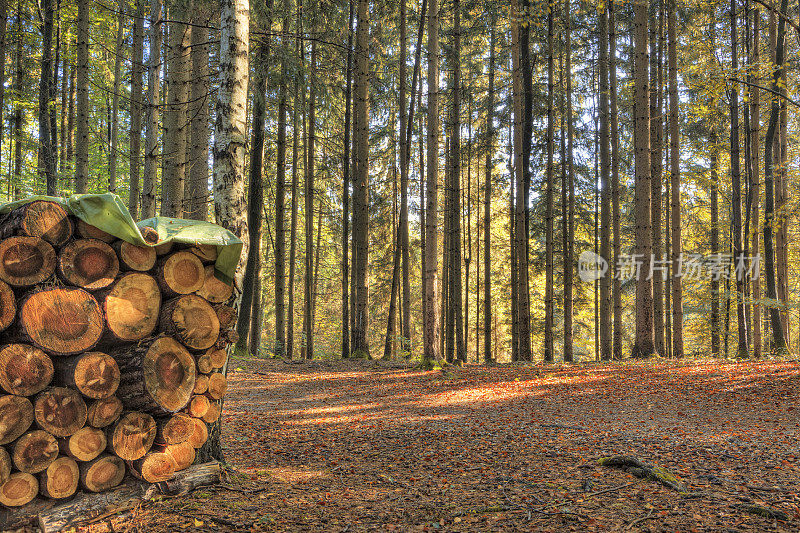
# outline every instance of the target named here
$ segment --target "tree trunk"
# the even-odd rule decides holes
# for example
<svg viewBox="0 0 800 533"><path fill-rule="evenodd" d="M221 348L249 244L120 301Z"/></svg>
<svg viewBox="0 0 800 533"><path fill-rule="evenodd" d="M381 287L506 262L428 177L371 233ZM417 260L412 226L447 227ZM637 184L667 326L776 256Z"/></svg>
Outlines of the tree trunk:
<svg viewBox="0 0 800 533"><path fill-rule="evenodd" d="M485 164L484 200L484 218L483 222L484 248L483 258L484 268L484 345L483 359L485 364L490 364L492 360L492 326L493 306L492 302L491 261L491 212L493 160L496 136L494 125L495 105L495 66L496 18L495 11L492 9L490 19L489 61L488 73L489 77L487 93L486 114L486 123L487 145Z"/></svg>
<svg viewBox="0 0 800 533"><path fill-rule="evenodd" d="M611 200L609 146L609 73L608 12L606 8L600 13L599 36L599 85L600 151L600 188L601 194L600 247L600 256L606 261L611 262ZM599 334L600 342L600 358L605 361L612 360L612 336L611 281L613 269L609 269L600 280L600 330Z"/></svg>
<svg viewBox="0 0 800 533"><path fill-rule="evenodd" d="M287 37L283 37L281 43L283 58L281 62L281 70L279 86L277 136L275 218L275 256L274 260L275 276L275 345L274 352L277 357L283 357L286 347L286 328L285 321L286 315L285 302L286 280L286 228L285 223L286 167L287 87L287 63L286 56L289 51L286 41ZM289 21L288 14L283 19L282 28L285 34L289 32Z"/></svg>
<svg viewBox="0 0 800 533"><path fill-rule="evenodd" d="M407 99L407 68L406 64L407 52L407 0L400 0L400 88L399 102L400 112L400 185L399 244L401 249L402 269L402 316L401 347L404 357L408 357L411 349L410 309L411 303L409 225L408 215L409 175L411 135L412 130L414 95L418 66L415 61L411 91L411 107L410 112L406 111ZM423 27L420 23L420 34Z"/></svg>
<svg viewBox="0 0 800 533"><path fill-rule="evenodd" d="M651 15L652 26L650 30L650 66L651 164L651 217L653 238L652 247L653 259L659 263L653 265L653 294L655 352L662 355L666 352L664 346L664 280L662 240L662 176L663 154L663 59L662 36L664 32L664 11L660 1L655 3L654 10Z"/></svg>
<svg viewBox="0 0 800 533"><path fill-rule="evenodd" d="M298 195L299 183L298 160L298 149L299 129L298 125L299 109L298 97L299 93L299 78L295 76L293 107L293 135L292 158L292 189L290 235L289 277L288 284L287 334L286 353L291 360L294 354L294 283L296 267L296 241L298 218ZM299 35L300 19L301 13L298 9L298 19L296 28L298 33L295 43L295 56L299 57L300 40Z"/></svg>
<svg viewBox="0 0 800 533"><path fill-rule="evenodd" d="M89 148L89 43L89 0L78 0L77 15L77 38L76 53L77 75L76 83L77 99L77 139L75 149L75 193L84 193L88 192L89 172L88 164ZM20 130L15 128L18 136Z"/></svg>
<svg viewBox="0 0 800 533"><path fill-rule="evenodd" d="M368 193L369 163L369 104L368 97L369 75L369 11L368 0L358 0L356 42L355 117L354 133L357 138L357 148L355 159L353 210L353 243L355 258L353 264L355 277L356 299L355 327L353 331L353 352L360 357L369 357L368 330L368 286L367 282L368 254L368 207L369 197Z"/></svg>
<svg viewBox="0 0 800 533"><path fill-rule="evenodd" d="M423 273L423 290L425 297L425 307L423 315L424 340L422 365L429 365L435 360L440 360L438 325L440 320L437 303L438 261L437 255L438 247L438 196L439 134L439 0L431 0L427 16L428 70L427 79L428 93L427 112L427 163L425 219L425 269Z"/></svg>
<svg viewBox="0 0 800 533"><path fill-rule="evenodd" d="M316 44L314 40L311 46L311 61L309 75L308 120L307 139L305 146L307 150L307 158L305 164L304 194L305 250L304 291L304 324L305 354L307 359L313 359L314 351L313 304L314 262L314 222L315 166L316 118L316 63L317 57Z"/></svg>
<svg viewBox="0 0 800 533"><path fill-rule="evenodd" d="M134 221L139 218L140 194L140 170L143 104L142 96L143 90L144 58L143 54L144 26L144 19L145 13L144 0L135 0L135 16L133 21L132 44L131 90L130 111L130 122L129 159L130 163L129 176L129 193L128 208Z"/></svg>
<svg viewBox="0 0 800 533"><path fill-rule="evenodd" d="M145 110L145 152L143 174L141 205L141 216L145 219L155 216L156 212L156 191L158 164L159 108L160 100L161 62L160 51L162 47L162 0L151 0L149 26L149 42L148 81Z"/></svg>
<svg viewBox="0 0 800 533"><path fill-rule="evenodd" d="M190 130L188 137L190 141L189 146L186 188L186 218L204 221L208 219L208 186L209 170L208 163L210 78L209 67L209 27L210 17L206 7L195 1L192 17L194 23L191 32L191 62L192 68L188 118Z"/></svg>
<svg viewBox="0 0 800 533"><path fill-rule="evenodd" d="M635 155L635 251L641 259L641 272L645 274L638 276L636 283L636 335L631 357L640 358L650 357L654 353L653 292L652 280L646 274L650 272L652 248L651 203L650 132L647 47L648 43L648 22L647 3L635 3L633 7L634 15L634 99L635 135L634 139Z"/></svg>
<svg viewBox="0 0 800 533"><path fill-rule="evenodd" d="M54 20L55 0L43 0L41 7L42 27L42 51L38 102L39 108L38 127L39 139L39 161L38 170L40 175L45 181L47 194L53 196L57 194L57 163L54 159L54 137L56 133L51 128L50 113L54 64L53 66L52 47Z"/></svg>
<svg viewBox="0 0 800 533"><path fill-rule="evenodd" d="M760 188L759 165L760 99L760 91L754 86L749 87L750 95L750 198L752 233L751 255L758 257L760 252L760 234L759 230L760 220ZM762 340L761 329L761 306L759 302L761 298L760 275L760 260L754 266L754 271L752 275L753 327L752 331L753 345L753 357L757 359L761 357L761 344ZM749 61L751 69L756 69L760 63L759 56L759 41L761 18L758 7L753 7L753 34L751 50ZM751 83L760 84L761 80L750 74L749 76Z"/></svg>
<svg viewBox="0 0 800 533"><path fill-rule="evenodd" d="M517 172L518 179L517 188L515 216L516 220L516 250L518 269L517 279L519 355L519 361L532 361L530 327L531 323L529 273L529 233L528 210L530 191L530 171L533 97L532 82L532 69L529 44L530 26L525 24L518 29L519 67L521 74L521 96L522 106L520 118L522 123L521 147L521 172ZM521 9L525 12L529 6L529 0L522 0Z"/></svg>
<svg viewBox="0 0 800 533"><path fill-rule="evenodd" d="M3 115L5 98L6 70L6 57L7 51L6 47L7 41L6 37L8 18L8 0L0 0L0 168L2 168L2 148L4 121Z"/></svg>
<svg viewBox="0 0 800 533"><path fill-rule="evenodd" d="M551 8L548 13L547 32L547 52L548 56L547 73L547 158L545 204L545 303L544 344L544 362L552 362L554 358L554 235L554 189L555 185L554 170L554 146L555 124L554 101L554 20L555 16ZM533 97L530 92L526 92L526 100ZM529 33L527 26L524 33ZM523 76L528 75L523 71Z"/></svg>
<svg viewBox="0 0 800 533"><path fill-rule="evenodd" d="M450 149L451 167L451 179L449 211L451 215L450 242L450 284L451 290L449 296L451 304L452 319L455 327L455 358L462 362L466 362L466 353L464 336L461 269L462 271L461 234L461 137L460 133L461 127L461 55L460 0L454 0L452 7L453 11L453 36L454 42L452 51L453 83L453 98L451 128L452 133Z"/></svg>
<svg viewBox="0 0 800 533"><path fill-rule="evenodd" d="M710 238L710 251L712 255L720 254L719 233L719 191L720 185L719 181L718 142L715 124L712 124L709 136L709 141L711 152L710 161L712 185L710 192L710 215L711 219ZM711 339L711 356L719 356L720 350L720 333L721 329L720 318L720 282L717 276L711 276L711 310L710 317Z"/></svg>
<svg viewBox="0 0 800 533"><path fill-rule="evenodd" d="M678 90L677 81L677 68L676 9L675 0L668 0L668 43L669 53L668 62L669 78L670 150L671 178L671 216L672 232L671 236L672 258L672 265L678 265L682 254L680 187L680 164ZM673 357L680 358L684 356L683 336L682 281L680 272L674 270L672 281L672 338L673 342L672 353Z"/></svg>
<svg viewBox="0 0 800 533"><path fill-rule="evenodd" d="M241 304L238 317L237 331L239 338L236 349L241 353L248 352L248 341L254 297L255 279L260 276L261 230L262 226L264 203L263 161L266 111L267 71L269 64L269 40L265 36L263 41L258 43L256 64L254 66L252 83L253 91L252 142L250 157L247 204L247 227L249 244L242 288ZM267 19L265 24L268 29L271 25L272 0L266 4Z"/></svg>
<svg viewBox="0 0 800 533"><path fill-rule="evenodd" d="M108 156L108 190L113 193L116 193L117 185L117 160L118 144L119 122L119 97L121 82L121 73L123 37L125 18L124 9L120 1L118 8L116 40L114 66L114 77L112 99L110 149Z"/></svg>
<svg viewBox="0 0 800 533"><path fill-rule="evenodd" d="M614 273L613 286L613 326L612 357L616 360L622 359L622 314L621 283L619 278L616 274L616 266L621 257L620 196L619 157L619 126L617 96L617 66L616 49L617 45L616 32L616 2L612 0L609 6L609 52L610 106L611 178L613 241L613 268L609 271ZM570 164L573 159L569 158Z"/></svg>

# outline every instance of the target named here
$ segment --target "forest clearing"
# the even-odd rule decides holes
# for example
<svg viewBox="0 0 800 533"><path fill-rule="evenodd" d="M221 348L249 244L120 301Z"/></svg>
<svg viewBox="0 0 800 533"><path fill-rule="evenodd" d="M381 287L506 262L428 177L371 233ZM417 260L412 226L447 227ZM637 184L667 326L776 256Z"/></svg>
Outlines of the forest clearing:
<svg viewBox="0 0 800 533"><path fill-rule="evenodd" d="M279 359L262 360L237 358L232 363L225 405L223 447L232 478L213 489L201 489L185 497L153 502L114 521L120 531L725 531L796 531L800 526L800 456L796 399L800 385L800 366L797 362L651 361L624 364L463 366L425 373L393 361L312 361L293 365ZM687 486L684 493L597 463L600 456L631 455L678 473ZM752 514L748 504L786 514L782 521ZM100 531L106 526L98 522L91 530Z"/></svg>

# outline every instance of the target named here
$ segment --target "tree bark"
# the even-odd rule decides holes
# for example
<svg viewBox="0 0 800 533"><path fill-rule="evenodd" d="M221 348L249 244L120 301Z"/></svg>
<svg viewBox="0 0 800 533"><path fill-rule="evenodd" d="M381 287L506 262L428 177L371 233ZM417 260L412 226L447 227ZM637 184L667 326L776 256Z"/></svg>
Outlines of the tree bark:
<svg viewBox="0 0 800 533"><path fill-rule="evenodd" d="M147 88L145 112L145 150L141 202L141 216L146 219L156 215L156 195L157 173L159 164L158 159L159 113L161 73L161 57L159 52L162 47L163 38L162 31L162 0L151 0L149 26L149 33L148 84Z"/></svg>
<svg viewBox="0 0 800 533"><path fill-rule="evenodd" d="M88 164L89 146L89 41L89 0L78 0L77 17L77 38L76 53L77 75L76 83L77 101L77 137L75 149L75 193L84 193L88 192L89 172ZM15 128L18 136L20 130Z"/></svg>
<svg viewBox="0 0 800 533"><path fill-rule="evenodd" d="M544 344L544 362L552 362L554 358L554 214L554 189L555 185L554 168L554 149L555 122L554 99L554 54L554 11L551 7L548 11L547 34L547 52L548 56L547 73L547 154L545 208L545 303ZM532 98L532 94L526 92L526 98ZM526 27L525 32L529 32ZM527 75L523 71L523 76Z"/></svg>
<svg viewBox="0 0 800 533"><path fill-rule="evenodd" d="M285 223L286 171L286 144L287 110L287 57L289 50L285 40L289 37L283 37L281 41L282 54L278 101L278 113L277 134L275 218L275 256L274 260L275 276L275 286L274 290L275 304L275 356L283 357L286 347L286 314L285 303L286 281L286 227ZM284 34L289 32L289 18L287 13L283 19L282 27Z"/></svg>
<svg viewBox="0 0 800 533"><path fill-rule="evenodd" d="M192 68L191 85L189 92L189 146L186 188L186 218L207 221L209 200L208 187L209 169L208 165L210 80L209 63L209 28L210 16L207 11L208 8L199 2L194 3L192 16L193 24L191 34L191 51L190 55Z"/></svg>
<svg viewBox="0 0 800 533"><path fill-rule="evenodd" d="M144 47L143 43L144 37L144 19L145 13L144 0L135 0L135 14L133 22L132 41L132 59L131 74L130 127L129 154L129 191L128 208L134 221L139 218L140 196L140 170L143 103Z"/></svg>
<svg viewBox="0 0 800 533"><path fill-rule="evenodd" d="M125 21L122 3L117 4L118 12L116 34L116 42L114 60L114 76L112 98L110 148L108 156L108 188L109 192L116 193L117 185L117 157L119 141L119 98L121 82L121 76L123 36Z"/></svg>
<svg viewBox="0 0 800 533"><path fill-rule="evenodd" d="M760 90L751 86L749 90L750 94L750 192L751 201L749 202L751 210L752 238L751 255L759 257L760 251L760 186L759 163L760 100ZM753 357L757 359L761 357L762 352L761 347L762 340L761 329L761 306L759 302L761 298L760 273L760 262L759 260L752 275L753 326L752 333ZM756 69L760 66L759 51L759 42L761 19L759 7L753 7L753 34L751 51L749 61L751 69ZM749 76L752 83L761 85L761 80L750 74Z"/></svg>
<svg viewBox="0 0 800 533"><path fill-rule="evenodd" d="M680 157L679 134L679 104L677 84L677 72L676 5L675 0L668 0L668 41L669 55L668 60L669 82L670 145L671 199L671 216L672 232L671 236L672 258L672 265L678 265L682 254L680 187ZM673 270L672 287L672 357L679 358L684 356L683 333L682 285L681 273Z"/></svg>
<svg viewBox="0 0 800 533"><path fill-rule="evenodd" d="M607 7L600 12L599 37L599 87L600 151L600 188L601 194L600 247L600 256L607 261L611 262L611 200L609 146L609 71L608 14ZM600 280L600 330L599 334L600 342L600 356L602 360L607 361L612 359L612 336L611 281L613 269L610 268Z"/></svg>
<svg viewBox="0 0 800 533"><path fill-rule="evenodd" d="M304 196L305 248L304 289L304 326L305 355L307 359L313 359L314 353L314 338L313 315L314 283L314 215L315 173L316 115L316 63L317 59L316 42L312 40L309 74L308 117L307 140L307 159L305 163Z"/></svg>
<svg viewBox="0 0 800 533"><path fill-rule="evenodd" d="M39 160L38 169L40 176L45 180L47 195L56 196L58 187L56 162L53 158L54 154L54 138L56 134L51 128L50 112L52 91L53 73L52 41L53 37L55 0L43 0L41 7L42 27L42 50L38 101L39 111Z"/></svg>
<svg viewBox="0 0 800 533"><path fill-rule="evenodd" d="M495 68L496 18L495 11L491 9L490 26L488 81L486 111L486 122L487 146L485 160L484 202L484 217L483 224L484 246L483 254L484 272L484 340L483 360L485 364L490 364L492 360L492 317L493 313L491 269L491 211L493 163L496 135L494 126L495 104Z"/></svg>

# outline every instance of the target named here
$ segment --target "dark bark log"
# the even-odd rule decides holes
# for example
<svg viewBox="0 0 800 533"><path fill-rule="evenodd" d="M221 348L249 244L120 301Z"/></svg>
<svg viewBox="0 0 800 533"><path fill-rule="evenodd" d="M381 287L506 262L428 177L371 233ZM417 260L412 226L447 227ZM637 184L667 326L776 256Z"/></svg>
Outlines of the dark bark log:
<svg viewBox="0 0 800 533"><path fill-rule="evenodd" d="M157 278L160 286L165 296L186 295L202 289L205 279L205 269L200 259L194 254L188 251L179 251L169 255L163 259L159 260L157 270Z"/></svg>
<svg viewBox="0 0 800 533"><path fill-rule="evenodd" d="M79 481L82 488L91 492L100 492L108 490L119 485L122 481L126 473L125 462L119 457L108 454L103 454L93 460L79 465Z"/></svg>
<svg viewBox="0 0 800 533"><path fill-rule="evenodd" d="M56 437L66 437L74 434L86 424L88 414L86 404L78 392L74 389L63 387L52 387L39 394L34 403L34 412L37 425Z"/></svg>
<svg viewBox="0 0 800 533"><path fill-rule="evenodd" d="M0 221L0 238L4 239L10 236L15 235L38 237L57 247L63 245L71 238L73 231L72 223L63 207L55 202L45 201L34 201L18 208L5 215Z"/></svg>
<svg viewBox="0 0 800 533"><path fill-rule="evenodd" d="M124 241L119 241L114 243L113 247L117 253L120 264L121 270L130 270L144 272L151 270L155 265L157 257L155 249L151 247L142 246L140 247Z"/></svg>
<svg viewBox="0 0 800 533"><path fill-rule="evenodd" d="M159 329L165 333L174 337L191 350L205 350L211 348L216 342L219 336L219 323L216 313L209 303L201 297L196 295L185 295L168 301L163 305L159 322Z"/></svg>
<svg viewBox="0 0 800 533"><path fill-rule="evenodd" d="M107 431L107 448L117 456L127 461L139 459L145 455L153 445L156 434L156 423L151 415L137 411L125 413L116 424Z"/></svg>
<svg viewBox="0 0 800 533"><path fill-rule="evenodd" d="M110 285L115 279L119 272L119 263L116 252L107 244L102 241L94 239L81 239L72 241L61 249L58 259L58 271L60 276L66 283L90 290L102 289Z"/></svg>
<svg viewBox="0 0 800 533"><path fill-rule="evenodd" d="M81 219L77 219L76 225L76 231L79 236L85 239L97 239L109 244L113 243L116 239L116 237L86 222Z"/></svg>
<svg viewBox="0 0 800 533"><path fill-rule="evenodd" d="M112 354L119 364L121 373L121 382L117 393L127 408L155 415L170 414L178 411L187 405L194 387L196 373L194 359L176 340L166 335L142 341L136 345L120 349Z"/></svg>
<svg viewBox="0 0 800 533"><path fill-rule="evenodd" d="M75 460L69 457L59 457L47 467L47 469L39 475L39 483L40 493L46 497L56 499L63 499L73 496L77 490L79 482L79 469Z"/></svg>
<svg viewBox="0 0 800 533"><path fill-rule="evenodd" d="M214 273L214 266L210 265L205 267L203 287L195 293L212 303L217 304L226 302L230 300L233 293L233 285L224 282L218 279Z"/></svg>
<svg viewBox="0 0 800 533"><path fill-rule="evenodd" d="M5 448L0 447L0 486L4 483L9 479L13 465L11 458L8 452Z"/></svg>
<svg viewBox="0 0 800 533"><path fill-rule="evenodd" d="M25 287L41 283L53 275L56 265L56 252L50 244L38 237L16 236L0 240L0 279L12 287Z"/></svg>
<svg viewBox="0 0 800 533"><path fill-rule="evenodd" d="M123 410L123 405L120 399L116 396L112 396L108 398L96 400L88 405L87 410L87 424L96 428L103 428L112 424L118 420Z"/></svg>
<svg viewBox="0 0 800 533"><path fill-rule="evenodd" d="M11 395L0 396L0 445L8 444L18 438L28 430L34 421L34 410L33 405L27 398Z"/></svg>
<svg viewBox="0 0 800 533"><path fill-rule="evenodd" d="M18 507L23 506L29 503L35 498L38 493L39 488L37 479L31 473L15 472L10 477L0 488L0 503L8 507Z"/></svg>
<svg viewBox="0 0 800 533"><path fill-rule="evenodd" d="M101 352L89 352L82 354L56 359L54 363L56 382L60 385L76 389L88 398L95 399L107 398L113 395L116 391L120 381L120 372L116 361L110 356Z"/></svg>
<svg viewBox="0 0 800 533"><path fill-rule="evenodd" d="M89 426L85 426L69 437L58 439L59 447L61 454L82 462L88 462L97 458L107 448L107 441L105 433L103 430Z"/></svg>
<svg viewBox="0 0 800 533"><path fill-rule="evenodd" d="M48 386L53 378L54 368L52 361L46 354L37 348L23 344L10 344L0 349L0 387L8 393L23 396L31 396L40 392Z"/></svg>
<svg viewBox="0 0 800 533"><path fill-rule="evenodd" d="M0 280L0 332L6 330L12 323L16 317L17 307L15 296L10 286L4 282Z"/></svg>
<svg viewBox="0 0 800 533"><path fill-rule="evenodd" d="M57 442L54 436L47 431L39 430L34 430L23 435L11 445L11 458L16 469L20 471L33 474L45 470L58 456L59 451Z"/></svg>
<svg viewBox="0 0 800 533"><path fill-rule="evenodd" d="M103 308L107 328L104 342L109 341L114 343L138 341L152 334L157 325L162 300L158 285L153 277L139 272L130 272L122 275L109 291L97 295Z"/></svg>

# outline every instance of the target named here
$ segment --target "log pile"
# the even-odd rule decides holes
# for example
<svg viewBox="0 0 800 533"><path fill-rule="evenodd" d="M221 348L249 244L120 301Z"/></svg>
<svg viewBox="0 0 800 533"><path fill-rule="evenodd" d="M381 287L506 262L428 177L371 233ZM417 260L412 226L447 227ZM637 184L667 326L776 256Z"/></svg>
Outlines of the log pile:
<svg viewBox="0 0 800 533"><path fill-rule="evenodd" d="M158 233L146 227L142 234L151 246L135 246L69 215L57 202L34 201L0 217L0 504L7 507L26 506L38 496L59 501L73 496L77 491L102 492L121 485L128 475L148 483L166 482L195 462L196 451L207 441L210 424L218 419L227 385L224 373L229 345L235 341L235 310L230 306L233 288L214 277L215 246L158 244Z"/></svg>

